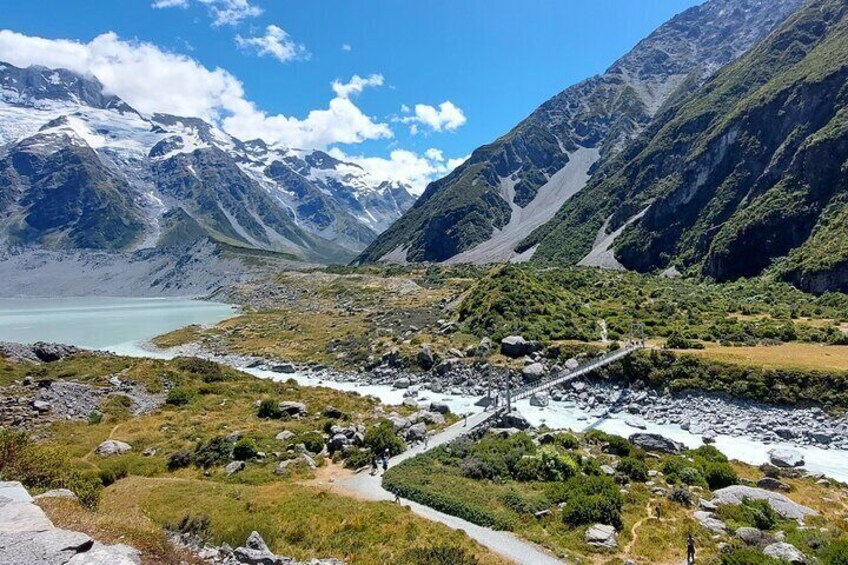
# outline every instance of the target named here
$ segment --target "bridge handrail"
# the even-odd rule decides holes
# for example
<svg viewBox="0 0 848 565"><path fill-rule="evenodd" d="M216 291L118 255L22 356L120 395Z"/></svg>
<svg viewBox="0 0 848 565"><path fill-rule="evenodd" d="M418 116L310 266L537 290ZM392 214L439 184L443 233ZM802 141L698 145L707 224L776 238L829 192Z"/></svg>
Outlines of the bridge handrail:
<svg viewBox="0 0 848 565"><path fill-rule="evenodd" d="M625 348L609 352L571 371L563 372L551 377L521 387L510 394L511 400L519 400L535 393L546 389L568 380L582 375L628 355L637 350L644 348L644 344L640 343L636 343Z"/></svg>

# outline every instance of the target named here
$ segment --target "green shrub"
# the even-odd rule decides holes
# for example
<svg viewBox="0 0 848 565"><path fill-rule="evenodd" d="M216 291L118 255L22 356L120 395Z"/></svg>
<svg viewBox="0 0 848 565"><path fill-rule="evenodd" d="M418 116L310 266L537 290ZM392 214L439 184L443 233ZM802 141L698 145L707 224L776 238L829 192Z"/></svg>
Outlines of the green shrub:
<svg viewBox="0 0 848 565"><path fill-rule="evenodd" d="M710 489L715 490L739 483L738 482L738 477L732 466L728 463L708 462L702 464L700 469Z"/></svg>
<svg viewBox="0 0 848 565"><path fill-rule="evenodd" d="M169 457L167 465L168 470L172 471L187 467L193 462L193 454L189 451L178 451L171 454Z"/></svg>
<svg viewBox="0 0 848 565"><path fill-rule="evenodd" d="M554 448L546 447L540 450L539 454L544 472L544 478L548 481L562 481L571 478L577 473L578 467L574 460L567 455L560 452Z"/></svg>
<svg viewBox="0 0 848 565"><path fill-rule="evenodd" d="M298 443L302 443L310 453L319 453L323 451L325 444L324 436L317 432L307 432L298 436Z"/></svg>
<svg viewBox="0 0 848 565"><path fill-rule="evenodd" d="M616 471L636 482L645 482L648 478L648 468L644 461L631 457L623 457L619 462Z"/></svg>
<svg viewBox="0 0 848 565"><path fill-rule="evenodd" d="M99 474L101 482L104 487L107 487L124 478L129 475L129 466L125 459L111 459L101 463L100 473Z"/></svg>
<svg viewBox="0 0 848 565"><path fill-rule="evenodd" d="M258 449L255 441L249 438L242 438L236 442L233 448L232 455L233 459L240 461L246 461L255 458L258 452Z"/></svg>
<svg viewBox="0 0 848 565"><path fill-rule="evenodd" d="M211 520L209 516L205 514L195 516L187 513L186 512L177 524L169 524L166 529L198 537L205 540L209 539L211 531Z"/></svg>
<svg viewBox="0 0 848 565"><path fill-rule="evenodd" d="M227 379L227 375L222 371L222 367L217 363L207 360L194 357L178 357L173 361L178 369L192 374L201 377L204 382L208 383L221 381Z"/></svg>
<svg viewBox="0 0 848 565"><path fill-rule="evenodd" d="M618 529L622 527L621 510L621 502L612 497L598 494L590 495L581 493L570 498L563 514L563 522L569 526L576 527L597 523L609 524Z"/></svg>
<svg viewBox="0 0 848 565"><path fill-rule="evenodd" d="M554 443L559 446L565 449L570 450L577 449L579 446L579 441L575 435L568 433L560 433L555 436Z"/></svg>
<svg viewBox="0 0 848 565"><path fill-rule="evenodd" d="M677 476L681 483L692 486L706 486L706 481L700 471L693 467L686 467L681 469Z"/></svg>
<svg viewBox="0 0 848 565"><path fill-rule="evenodd" d="M843 537L825 547L821 554L821 561L823 565L848 565L848 537Z"/></svg>
<svg viewBox="0 0 848 565"><path fill-rule="evenodd" d="M519 481L525 482L540 481L545 480L545 469L541 458L537 457L524 457L516 464L514 472L515 479Z"/></svg>
<svg viewBox="0 0 848 565"><path fill-rule="evenodd" d="M388 449L390 455L395 456L405 451L406 446L402 439L398 437L394 430L393 424L386 420L382 420L376 425L369 428L366 432L364 438L364 446L368 447L372 452L381 456Z"/></svg>
<svg viewBox="0 0 848 565"><path fill-rule="evenodd" d="M668 496L669 499L674 502L683 506L691 506L694 502L694 496L691 491L687 489L678 487L671 490Z"/></svg>
<svg viewBox="0 0 848 565"><path fill-rule="evenodd" d="M533 514L545 508L545 504L542 500L535 499L522 493L516 489L511 488L500 497L501 501L509 509L518 514Z"/></svg>
<svg viewBox="0 0 848 565"><path fill-rule="evenodd" d="M479 561L472 555L469 555L465 549L453 546L443 545L444 546L409 549L403 552L393 563L397 565L479 565Z"/></svg>
<svg viewBox="0 0 848 565"><path fill-rule="evenodd" d="M704 349L704 345L686 338L678 332L674 332L668 337L665 348L670 349Z"/></svg>
<svg viewBox="0 0 848 565"><path fill-rule="evenodd" d="M88 423L91 425L96 425L102 422L103 414L96 410L94 410L89 413L88 418Z"/></svg>
<svg viewBox="0 0 848 565"><path fill-rule="evenodd" d="M753 548L735 548L730 553L721 555L721 565L785 565L782 561L764 555L760 550Z"/></svg>
<svg viewBox="0 0 848 565"><path fill-rule="evenodd" d="M607 444L606 449L608 453L619 456L628 456L632 454L633 450L633 446L624 438L620 436L609 434L599 430L594 429L587 432L586 437L587 441L598 444Z"/></svg>
<svg viewBox="0 0 848 565"><path fill-rule="evenodd" d="M734 525L735 527L744 526L754 527L758 529L767 531L775 529L781 523L781 517L770 505L766 500L759 500L743 499L742 503L738 505L725 505L720 507L718 513L719 517L723 520Z"/></svg>
<svg viewBox="0 0 848 565"><path fill-rule="evenodd" d="M166 399L166 404L177 406L182 406L187 404L191 401L193 394L190 390L180 387L176 387L169 390Z"/></svg>
<svg viewBox="0 0 848 565"><path fill-rule="evenodd" d="M264 419L276 419L280 418L282 414L279 408L279 404L277 401L270 399L263 399L260 404L257 410L257 417Z"/></svg>
<svg viewBox="0 0 848 565"><path fill-rule="evenodd" d="M370 465L372 460L372 452L368 449L352 449L344 452L344 467L351 469L358 469Z"/></svg>
<svg viewBox="0 0 848 565"><path fill-rule="evenodd" d="M195 465L200 467L207 468L229 461L233 450L233 442L225 437L215 437L206 442L201 442L196 446L193 458Z"/></svg>

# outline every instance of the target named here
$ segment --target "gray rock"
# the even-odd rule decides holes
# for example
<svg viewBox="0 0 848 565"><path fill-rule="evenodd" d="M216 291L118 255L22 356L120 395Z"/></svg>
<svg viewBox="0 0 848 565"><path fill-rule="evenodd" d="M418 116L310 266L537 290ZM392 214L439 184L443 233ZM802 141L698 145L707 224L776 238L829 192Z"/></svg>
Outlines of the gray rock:
<svg viewBox="0 0 848 565"><path fill-rule="evenodd" d="M344 413L341 410L331 406L326 406L322 413L324 417L334 419L339 419L344 417Z"/></svg>
<svg viewBox="0 0 848 565"><path fill-rule="evenodd" d="M597 547L607 549L615 549L617 545L617 533L613 526L601 524L594 524L584 533L584 539L587 544Z"/></svg>
<svg viewBox="0 0 848 565"><path fill-rule="evenodd" d="M407 430L406 435L406 439L409 441L420 441L424 439L427 434L426 426L422 421L412 426Z"/></svg>
<svg viewBox="0 0 848 565"><path fill-rule="evenodd" d="M578 368L579 368L580 364L578 360L574 358L569 358L565 363L565 368L570 371L572 371Z"/></svg>
<svg viewBox="0 0 848 565"><path fill-rule="evenodd" d="M529 402L531 406L540 407L547 407L550 401L549 396L545 393L542 392L538 393L534 393L530 398Z"/></svg>
<svg viewBox="0 0 848 565"><path fill-rule="evenodd" d="M647 451L652 451L670 454L676 454L685 451L685 446L680 443L664 437L658 434L644 433L632 434L628 439L629 442Z"/></svg>
<svg viewBox="0 0 848 565"><path fill-rule="evenodd" d="M764 533L759 529L751 527L741 527L736 530L735 535L738 538L748 545L753 546L758 546L764 540Z"/></svg>
<svg viewBox="0 0 848 565"><path fill-rule="evenodd" d="M436 359L431 349L430 345L424 345L419 353L417 357L417 361L420 368L425 371L432 369L436 362Z"/></svg>
<svg viewBox="0 0 848 565"><path fill-rule="evenodd" d="M34 400L32 403L32 407L40 413L46 413L50 411L52 406L50 402L39 400Z"/></svg>
<svg viewBox="0 0 848 565"><path fill-rule="evenodd" d="M806 558L803 553L794 546L784 542L779 542L767 546L763 549L763 553L768 556L786 562L796 564L802 564L806 563Z"/></svg>
<svg viewBox="0 0 848 565"><path fill-rule="evenodd" d="M7 533L0 537L0 562L4 565L64 565L76 554L87 551L93 546L94 541L86 534L53 528L49 530L36 532L29 532Z"/></svg>
<svg viewBox="0 0 848 565"><path fill-rule="evenodd" d="M441 425L445 423L445 419L443 415L437 412L423 411L419 411L411 416L410 419L414 422L424 421L428 424L433 425Z"/></svg>
<svg viewBox="0 0 848 565"><path fill-rule="evenodd" d="M291 561L276 556L272 553L258 532L253 531L243 547L236 548L233 552L233 555L241 565L288 565Z"/></svg>
<svg viewBox="0 0 848 565"><path fill-rule="evenodd" d="M61 488L57 489L53 489L38 495L34 497L35 500L57 498L72 500L78 500L77 494L68 489Z"/></svg>
<svg viewBox="0 0 848 565"><path fill-rule="evenodd" d="M307 406L303 403L291 401L283 401L279 403L278 408L280 412L291 417L299 417L306 416L308 413Z"/></svg>
<svg viewBox="0 0 848 565"><path fill-rule="evenodd" d="M281 441L288 441L294 438L296 434L288 430L284 430L276 435L274 439Z"/></svg>
<svg viewBox="0 0 848 565"><path fill-rule="evenodd" d="M733 485L713 492L714 497L713 502L719 505L725 504L740 505L744 499L757 500L766 500L773 509L783 518L801 521L808 516L819 515L815 510L797 503L782 494L754 487L742 485Z"/></svg>
<svg viewBox="0 0 848 565"><path fill-rule="evenodd" d="M500 426L506 428L515 428L521 430L526 430L531 428L531 424L522 415L515 413L505 413L500 418Z"/></svg>
<svg viewBox="0 0 848 565"><path fill-rule="evenodd" d="M543 366L540 362L535 362L523 368L522 373L522 377L525 382L533 382L537 381L541 379L545 372L544 364Z"/></svg>
<svg viewBox="0 0 848 565"><path fill-rule="evenodd" d="M349 441L346 435L342 433L336 433L331 439L329 443L329 448L331 452L339 451L349 444Z"/></svg>
<svg viewBox="0 0 848 565"><path fill-rule="evenodd" d="M522 336L509 336L502 339L500 349L502 354L508 357L517 358L527 355L535 351L538 346L536 343L525 340Z"/></svg>
<svg viewBox="0 0 848 565"><path fill-rule="evenodd" d="M775 491L779 490L780 491L788 492L791 490L788 484L784 483L779 480L775 478L769 477L762 477L757 483L757 487L769 490Z"/></svg>
<svg viewBox="0 0 848 565"><path fill-rule="evenodd" d="M66 565L139 565L141 562L140 552L132 547L122 544L118 544L111 546L106 546L95 542L91 548L84 553L79 553L70 559Z"/></svg>
<svg viewBox="0 0 848 565"><path fill-rule="evenodd" d="M771 463L782 468L790 468L801 467L805 464L803 456L801 453L793 449L787 448L775 448L768 452Z"/></svg>
<svg viewBox="0 0 848 565"><path fill-rule="evenodd" d="M270 367L270 370L274 372L286 374L292 374L296 372L295 366L289 363L285 363L281 364L277 364Z"/></svg>
<svg viewBox="0 0 848 565"><path fill-rule="evenodd" d="M445 415L451 413L450 407L446 403L438 402L431 402L429 409L433 412L439 413Z"/></svg>
<svg viewBox="0 0 848 565"><path fill-rule="evenodd" d="M395 389L408 389L411 384L410 379L404 377L396 380L393 385Z"/></svg>
<svg viewBox="0 0 848 565"><path fill-rule="evenodd" d="M712 513L704 511L696 511L693 515L694 517L702 526L715 533L723 533L726 531L726 527L725 523L715 517Z"/></svg>
<svg viewBox="0 0 848 565"><path fill-rule="evenodd" d="M106 440L99 445L96 452L99 456L104 457L123 454L132 450L132 447L128 444L124 442L116 440Z"/></svg>
<svg viewBox="0 0 848 565"><path fill-rule="evenodd" d="M246 467L244 461L231 461L224 469L227 476L229 476L241 471Z"/></svg>

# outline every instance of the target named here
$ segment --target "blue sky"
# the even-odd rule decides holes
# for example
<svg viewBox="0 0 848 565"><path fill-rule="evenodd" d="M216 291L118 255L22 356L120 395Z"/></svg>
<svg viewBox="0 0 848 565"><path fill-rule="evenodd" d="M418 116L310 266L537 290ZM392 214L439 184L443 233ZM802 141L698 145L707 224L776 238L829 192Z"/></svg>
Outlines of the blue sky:
<svg viewBox="0 0 848 565"><path fill-rule="evenodd" d="M445 173L451 158L459 158L504 133L545 100L570 85L602 71L665 20L700 2L696 0L185 0L38 0L34 2L0 0L0 29L10 30L0 37L0 56L15 64L30 63L71 66L106 76L103 83L143 109L190 113L217 121L234 135L326 149L372 159L362 162L383 169L417 167L416 182ZM355 74L362 78L359 88L349 86ZM437 154L428 149L437 149L447 158L439 166ZM392 152L409 152L405 159L393 159ZM122 67L135 76L120 77ZM341 84L336 93L330 86L334 80Z"/></svg>

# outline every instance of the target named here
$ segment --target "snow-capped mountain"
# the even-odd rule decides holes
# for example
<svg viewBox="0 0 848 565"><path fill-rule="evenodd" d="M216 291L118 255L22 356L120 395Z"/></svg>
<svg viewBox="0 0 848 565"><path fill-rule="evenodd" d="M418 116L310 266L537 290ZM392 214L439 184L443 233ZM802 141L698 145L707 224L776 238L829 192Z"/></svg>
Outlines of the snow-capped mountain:
<svg viewBox="0 0 848 565"><path fill-rule="evenodd" d="M32 67L24 69L0 62L0 241L3 247L32 246L53 249L84 248L126 250L189 245L206 236L229 245L281 252L309 261L343 261L362 249L404 212L414 201L406 186L380 179L354 164L342 162L322 152L270 146L259 140L242 142L202 119L159 114L142 115L116 96L105 94L99 81L66 70Z"/></svg>

